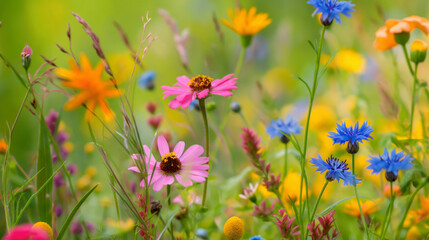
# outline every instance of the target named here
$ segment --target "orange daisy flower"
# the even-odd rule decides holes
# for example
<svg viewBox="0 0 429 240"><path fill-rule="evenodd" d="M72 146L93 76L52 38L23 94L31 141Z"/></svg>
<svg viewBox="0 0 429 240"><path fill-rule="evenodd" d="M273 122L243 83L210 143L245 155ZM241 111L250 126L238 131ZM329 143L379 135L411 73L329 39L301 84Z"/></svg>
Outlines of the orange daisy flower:
<svg viewBox="0 0 429 240"><path fill-rule="evenodd" d="M106 120L109 121L113 119L115 115L108 105L106 99L119 96L123 93L120 89L112 88L114 85L114 80L110 81L103 81L101 77L105 67L100 63L93 69L86 55L82 54L80 59L81 61L81 68L73 60L69 60L70 70L63 68L57 69L57 75L65 80L62 84L64 87L74 89L79 92L65 104L65 110L72 110L80 106L85 104L87 109L85 116L86 121L91 120L92 114L97 106L99 106Z"/></svg>
<svg viewBox="0 0 429 240"><path fill-rule="evenodd" d="M2 154L6 153L6 152L8 148L8 146L5 140L6 139L1 138L0 141L0 154Z"/></svg>
<svg viewBox="0 0 429 240"><path fill-rule="evenodd" d="M228 14L232 22L228 22L226 19L222 19L222 23L236 32L242 36L252 36L256 34L270 24L272 20L268 18L268 13L262 13L256 14L256 9L257 8L253 7L247 12L245 8L240 10L236 8L234 13L232 9L228 9Z"/></svg>
<svg viewBox="0 0 429 240"><path fill-rule="evenodd" d="M388 50L394 47L398 44L395 40L395 34L406 33L411 33L415 28L419 29L427 35L429 34L429 21L425 18L417 16L411 16L400 20L390 19L385 22L385 26L381 27L376 33L376 38L374 44L375 49L379 51L383 51Z"/></svg>

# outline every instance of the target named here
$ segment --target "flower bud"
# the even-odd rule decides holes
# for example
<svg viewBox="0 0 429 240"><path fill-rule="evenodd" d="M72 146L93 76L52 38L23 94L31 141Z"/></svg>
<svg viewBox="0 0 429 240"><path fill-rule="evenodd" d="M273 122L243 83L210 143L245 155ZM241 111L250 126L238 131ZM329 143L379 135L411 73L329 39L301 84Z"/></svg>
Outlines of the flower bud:
<svg viewBox="0 0 429 240"><path fill-rule="evenodd" d="M352 143L349 141L347 147L346 151L351 154L354 154L358 152L359 150L359 146L358 142Z"/></svg>
<svg viewBox="0 0 429 240"><path fill-rule="evenodd" d="M290 140L289 141L289 136L283 135L280 137L281 142L285 144L287 144Z"/></svg>
<svg viewBox="0 0 429 240"><path fill-rule="evenodd" d="M233 101L230 106L230 108L233 112L238 113L240 113L241 109L241 106L239 102L237 101Z"/></svg>
<svg viewBox="0 0 429 240"><path fill-rule="evenodd" d="M144 89L153 90L155 87L155 81L156 75L155 71L151 71L151 70L140 75L138 81L139 86Z"/></svg>
<svg viewBox="0 0 429 240"><path fill-rule="evenodd" d="M206 229L200 228L196 230L195 235L200 239L205 240L209 239L208 232Z"/></svg>
<svg viewBox="0 0 429 240"><path fill-rule="evenodd" d="M28 69L31 63L31 56L33 52L31 48L27 45L29 44L25 44L25 46L21 53L22 63L22 64L26 71Z"/></svg>
<svg viewBox="0 0 429 240"><path fill-rule="evenodd" d="M156 103L152 102L148 102L146 106L146 109L149 113L154 114L156 111L157 107Z"/></svg>
<svg viewBox="0 0 429 240"><path fill-rule="evenodd" d="M410 57L411 61L415 63L419 63L424 61L426 57L428 47L427 43L424 42L420 40L415 40L411 45L410 47L411 51L411 55Z"/></svg>
<svg viewBox="0 0 429 240"><path fill-rule="evenodd" d="M151 209L151 213L154 214L159 215L160 212L162 208L162 205L160 201L151 201L150 205Z"/></svg>
<svg viewBox="0 0 429 240"><path fill-rule="evenodd" d="M385 177L387 181L392 182L396 181L398 177L394 172L390 171L386 171L385 176Z"/></svg>
<svg viewBox="0 0 429 240"><path fill-rule="evenodd" d="M161 123L163 119L162 115L157 116L148 118L148 124L155 130L157 130Z"/></svg>
<svg viewBox="0 0 429 240"><path fill-rule="evenodd" d="M206 107L207 111L212 111L216 109L216 103L214 102L211 102L207 103Z"/></svg>
<svg viewBox="0 0 429 240"><path fill-rule="evenodd" d="M320 14L320 23L324 26L328 27L329 26L333 23L333 20L329 21L329 17L328 16L325 20L322 18L322 14Z"/></svg>

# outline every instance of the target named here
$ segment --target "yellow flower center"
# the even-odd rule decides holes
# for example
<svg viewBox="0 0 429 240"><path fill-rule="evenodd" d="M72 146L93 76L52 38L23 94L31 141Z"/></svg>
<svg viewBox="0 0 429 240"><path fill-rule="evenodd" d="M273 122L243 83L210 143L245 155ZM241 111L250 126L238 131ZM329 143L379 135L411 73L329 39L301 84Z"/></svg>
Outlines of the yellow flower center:
<svg viewBox="0 0 429 240"><path fill-rule="evenodd" d="M53 233L52 229L49 224L48 224L44 222L38 222L33 225L33 228L36 228L41 230L45 232L47 233L45 234L48 234L50 239L53 239Z"/></svg>
<svg viewBox="0 0 429 240"><path fill-rule="evenodd" d="M166 153L162 158L162 160L160 166L161 170L166 173L171 174L178 172L181 168L182 165L180 160L178 159L176 154L173 152L169 152L171 153Z"/></svg>
<svg viewBox="0 0 429 240"><path fill-rule="evenodd" d="M193 78L192 78L188 84L189 87L194 91L201 91L207 89L211 87L211 83L213 80L213 78L208 77L204 75L199 75Z"/></svg>

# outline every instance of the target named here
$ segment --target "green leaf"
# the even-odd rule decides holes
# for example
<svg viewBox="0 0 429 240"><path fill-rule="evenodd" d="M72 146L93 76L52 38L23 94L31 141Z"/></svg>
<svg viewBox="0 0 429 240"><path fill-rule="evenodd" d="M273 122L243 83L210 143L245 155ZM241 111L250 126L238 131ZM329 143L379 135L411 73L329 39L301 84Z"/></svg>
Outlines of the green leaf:
<svg viewBox="0 0 429 240"><path fill-rule="evenodd" d="M173 214L165 225L164 229L163 229L157 239L158 240L160 240L163 235L168 228L168 227L171 223L173 219L175 216L175 214Z"/></svg>
<svg viewBox="0 0 429 240"><path fill-rule="evenodd" d="M316 47L315 46L312 42L313 41L308 40L308 42L309 44L316 54L316 56L318 52Z"/></svg>
<svg viewBox="0 0 429 240"><path fill-rule="evenodd" d="M97 186L98 188L98 184L97 184L88 191L76 205L68 216L66 220L60 230L58 235L56 239L59 240L61 240L65 234L69 227L74 217L81 206L96 188Z"/></svg>
<svg viewBox="0 0 429 240"><path fill-rule="evenodd" d="M310 87L306 81L300 77L296 75L294 75L292 74L291 76L301 81L305 85L307 90L308 90L308 91L311 96L311 91Z"/></svg>
<svg viewBox="0 0 429 240"><path fill-rule="evenodd" d="M15 223L16 225L22 215L26 209L30 204L32 200L33 199L41 193L44 189L50 182L56 174L64 165L64 163L62 163L62 165L55 171L54 171L44 184L39 188L37 190L34 194L32 194L30 198L27 201L23 208L20 209L20 212L18 216L15 221ZM43 170L42 168L41 170Z"/></svg>
<svg viewBox="0 0 429 240"><path fill-rule="evenodd" d="M50 148L48 138L49 131L46 125L45 120L42 113L40 119L39 149L38 155L37 166L37 171L40 172L37 177L36 182L37 189L41 189L46 183L46 187L43 188L37 196L37 206L39 213L39 220L51 225L51 221L52 217L50 210L52 205L52 180L48 180L52 173L52 162Z"/></svg>

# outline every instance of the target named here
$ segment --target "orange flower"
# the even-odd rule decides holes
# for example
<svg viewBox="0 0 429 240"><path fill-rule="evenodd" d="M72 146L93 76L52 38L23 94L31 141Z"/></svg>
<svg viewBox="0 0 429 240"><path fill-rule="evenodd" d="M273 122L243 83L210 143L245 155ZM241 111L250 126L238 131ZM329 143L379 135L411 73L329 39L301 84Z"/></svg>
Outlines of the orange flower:
<svg viewBox="0 0 429 240"><path fill-rule="evenodd" d="M344 213L345 211L345 213L355 217L360 217L360 212L358 204L356 199L352 199L349 203L345 205ZM376 203L380 200L372 201L368 200L370 201L362 202L361 200L361 205L363 214L365 217L368 216L373 213L377 210L377 208Z"/></svg>
<svg viewBox="0 0 429 240"><path fill-rule="evenodd" d="M70 100L66 103L65 108L67 110L72 110L86 103L87 112L86 110L85 118L87 121L91 120L94 111L97 105L99 105L106 120L109 121L114 118L114 114L107 104L106 98L116 97L121 95L122 91L114 88L114 80L110 81L103 81L101 78L104 68L102 63L100 63L93 69L86 55L82 54L81 57L81 67L71 60L69 62L71 70L69 70L62 68L57 69L57 75L66 80L61 84L65 87L78 90L78 93Z"/></svg>
<svg viewBox="0 0 429 240"><path fill-rule="evenodd" d="M381 27L376 33L376 38L374 44L375 49L379 51L383 51L388 50L396 46L398 44L395 40L395 34L404 33L411 33L414 29L418 28L427 35L429 34L429 21L425 18L417 16L411 16L400 20L390 19L385 22L385 26Z"/></svg>
<svg viewBox="0 0 429 240"><path fill-rule="evenodd" d="M392 191L394 196L398 197L398 195L399 197L401 193L400 191L400 187L397 185L393 185ZM386 185L383 190L384 194L384 196L389 197L390 197L391 194L390 189L390 185Z"/></svg>
<svg viewBox="0 0 429 240"><path fill-rule="evenodd" d="M231 20L231 23L226 20L227 19L222 19L222 23L236 32L240 35L245 36L252 36L256 34L270 24L272 20L268 18L268 14L262 13L256 14L256 9L257 8L253 7L247 12L245 8L240 10L236 8L234 13L232 9L228 9L228 14Z"/></svg>
<svg viewBox="0 0 429 240"><path fill-rule="evenodd" d="M6 139L1 138L3 139L0 139L0 154L2 154L6 153L6 152L8 148L8 146L5 140Z"/></svg>
<svg viewBox="0 0 429 240"><path fill-rule="evenodd" d="M420 202L421 208L416 211L417 215L417 221L419 222L423 221L427 219L429 219L429 196L427 197L422 197L424 196L420 197Z"/></svg>

